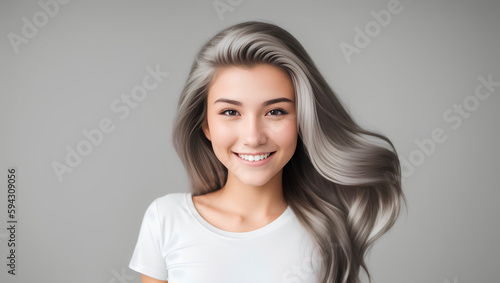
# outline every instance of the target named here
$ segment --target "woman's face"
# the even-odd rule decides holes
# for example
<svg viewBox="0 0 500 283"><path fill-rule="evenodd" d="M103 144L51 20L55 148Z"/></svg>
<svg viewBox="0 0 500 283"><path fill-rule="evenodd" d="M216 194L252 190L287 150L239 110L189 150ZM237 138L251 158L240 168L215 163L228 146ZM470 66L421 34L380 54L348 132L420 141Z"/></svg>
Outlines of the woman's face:
<svg viewBox="0 0 500 283"><path fill-rule="evenodd" d="M263 186L273 178L281 178L282 170L294 154L297 142L297 124L293 84L289 76L282 70L277 67L267 64L262 64L249 68L244 68L232 66L224 68L218 72L208 92L207 105L207 123L202 127L206 136L211 142L215 154L220 161L228 170L229 177L235 177L245 184L255 186Z"/></svg>

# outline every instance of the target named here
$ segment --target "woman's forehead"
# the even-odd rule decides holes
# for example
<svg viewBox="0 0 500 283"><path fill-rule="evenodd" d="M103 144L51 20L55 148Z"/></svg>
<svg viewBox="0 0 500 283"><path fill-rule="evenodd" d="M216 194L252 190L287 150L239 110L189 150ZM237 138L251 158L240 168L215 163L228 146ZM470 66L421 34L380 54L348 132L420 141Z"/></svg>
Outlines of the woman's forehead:
<svg viewBox="0 0 500 283"><path fill-rule="evenodd" d="M218 71L208 91L208 100L214 101L220 98L230 98L250 101L255 100L266 100L281 97L285 97L293 101L294 97L293 83L287 73L281 69L275 66L267 64L261 64L250 68L235 66L226 67Z"/></svg>

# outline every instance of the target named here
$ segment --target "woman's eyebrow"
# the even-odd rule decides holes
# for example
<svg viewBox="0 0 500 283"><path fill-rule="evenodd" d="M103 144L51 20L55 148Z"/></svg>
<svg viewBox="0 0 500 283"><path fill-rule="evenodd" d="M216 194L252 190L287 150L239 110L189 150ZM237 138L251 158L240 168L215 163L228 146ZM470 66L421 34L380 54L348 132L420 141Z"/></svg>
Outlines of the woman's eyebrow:
<svg viewBox="0 0 500 283"><path fill-rule="evenodd" d="M269 100L264 102L263 105L265 106L281 102L288 102L293 103L293 101L287 98L283 97L282 98L278 98ZM243 105L242 104L241 102L235 100L223 98L218 98L214 103L214 104L218 102L223 102L239 106Z"/></svg>

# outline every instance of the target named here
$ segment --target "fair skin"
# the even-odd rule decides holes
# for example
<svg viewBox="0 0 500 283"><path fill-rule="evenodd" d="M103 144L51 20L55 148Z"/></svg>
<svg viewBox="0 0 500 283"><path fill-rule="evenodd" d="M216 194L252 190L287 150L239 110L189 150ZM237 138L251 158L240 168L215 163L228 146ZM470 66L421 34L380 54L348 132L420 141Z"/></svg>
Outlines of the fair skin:
<svg viewBox="0 0 500 283"><path fill-rule="evenodd" d="M215 227L229 232L246 232L258 229L272 222L283 213L287 206L283 196L282 185L282 171L295 152L298 134L293 84L290 78L283 70L269 64L261 64L251 68L227 67L218 72L209 90L207 100L207 120L203 127L204 135L211 141L214 152L219 160L228 170L227 182L220 190L201 196L194 196L193 201L200 215ZM271 153L264 165L252 166L251 161L243 161L237 154Z"/></svg>
<svg viewBox="0 0 500 283"><path fill-rule="evenodd" d="M259 229L274 221L286 210L287 206L283 196L282 179L283 168L294 154L298 139L297 122L293 83L290 78L283 70L268 64L262 64L249 68L245 68L233 66L225 67L218 72L209 88L207 100L207 119L202 128L205 135L211 142L215 154L219 160L229 171L226 183L220 190L200 196L193 196L193 202L200 215L213 226L229 232L246 232ZM237 154L254 155L259 155L258 159L266 157L269 152L273 154L260 161L246 161ZM142 283L162 283L166 282L142 275Z"/></svg>
<svg viewBox="0 0 500 283"><path fill-rule="evenodd" d="M147 276L143 274L141 274L141 282L144 283L168 283L168 281L164 281L160 280Z"/></svg>

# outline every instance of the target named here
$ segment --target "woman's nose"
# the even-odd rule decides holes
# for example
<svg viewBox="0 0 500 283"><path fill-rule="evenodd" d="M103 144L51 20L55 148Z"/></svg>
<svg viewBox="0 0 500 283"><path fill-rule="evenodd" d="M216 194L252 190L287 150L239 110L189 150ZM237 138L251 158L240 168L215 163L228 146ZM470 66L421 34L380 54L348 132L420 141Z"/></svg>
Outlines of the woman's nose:
<svg viewBox="0 0 500 283"><path fill-rule="evenodd" d="M254 147L265 144L267 141L267 135L264 123L259 119L255 117L248 117L247 121L240 131L241 131L244 138L244 143L249 146Z"/></svg>

